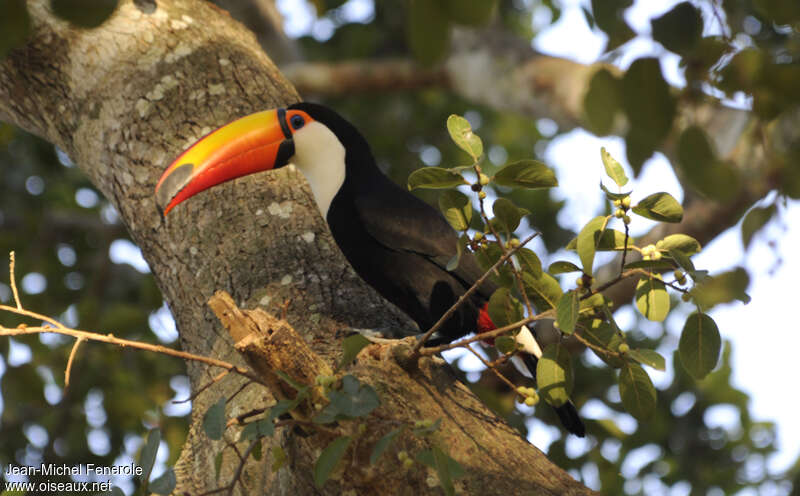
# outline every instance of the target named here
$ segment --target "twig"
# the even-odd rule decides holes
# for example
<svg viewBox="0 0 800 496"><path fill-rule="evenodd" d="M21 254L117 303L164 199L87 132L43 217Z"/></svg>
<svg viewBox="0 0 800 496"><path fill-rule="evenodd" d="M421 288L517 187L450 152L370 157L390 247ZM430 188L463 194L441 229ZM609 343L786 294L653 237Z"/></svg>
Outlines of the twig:
<svg viewBox="0 0 800 496"><path fill-rule="evenodd" d="M71 350L68 360L65 372L65 382L64 391L69 387L72 366L79 347L85 340L85 338L78 338L75 342Z"/></svg>
<svg viewBox="0 0 800 496"><path fill-rule="evenodd" d="M216 376L208 383L199 388L197 391L184 400L173 400L172 403L177 404L185 403L194 400L198 396L204 391L214 384L219 381L227 375L231 370L225 370Z"/></svg>
<svg viewBox="0 0 800 496"><path fill-rule="evenodd" d="M483 198L479 197L479 203L481 212L481 216L484 222L489 228L496 242L504 256L508 254L507 248L498 234L493 224L489 219L486 213ZM533 315L534 311L527 294L523 287L522 278L513 261L509 264L513 273L517 288L521 293L529 315ZM528 242L530 240L526 240L525 243L520 243L520 247L513 249L512 254L518 249ZM476 167L476 174L480 177L480 170Z"/></svg>
<svg viewBox="0 0 800 496"><path fill-rule="evenodd" d="M500 380L508 385L512 390L516 391L516 386L508 379L495 368L491 363L486 360L468 344L464 345L464 347L474 354L481 362L497 376Z"/></svg>
<svg viewBox="0 0 800 496"><path fill-rule="evenodd" d="M555 319L555 310L551 309L536 315L529 316L517 322L483 333L451 343L442 345L435 347L423 348L419 353L423 355L431 355L454 348L463 347L468 344L477 341L493 338L499 336L535 321L545 319Z"/></svg>
<svg viewBox="0 0 800 496"><path fill-rule="evenodd" d="M623 222L625 229L625 235L623 247L623 251L621 260L620 271L620 275L623 273L625 265L627 252L628 250L629 228L628 224Z"/></svg>
<svg viewBox="0 0 800 496"><path fill-rule="evenodd" d="M512 248L509 252L505 254L486 272L462 295L459 298L456 302L420 339L416 344L412 351L412 356L420 353L420 349L433 333L437 331L453 314L477 289L495 269L504 262L519 249L540 233L533 233L516 247Z"/></svg>
<svg viewBox="0 0 800 496"><path fill-rule="evenodd" d="M53 325L53 327L47 326L16 328L7 328L0 325L0 336L7 336L28 335L44 333L52 333L70 336L76 338L107 343L122 347L127 347L149 351L184 359L199 362L218 367L237 373L259 383L264 383L256 374L249 370L221 360L202 356L157 345L118 338L111 334L101 334L67 327L50 317L26 310L0 304L0 311L6 311L44 321Z"/></svg>
<svg viewBox="0 0 800 496"><path fill-rule="evenodd" d="M18 310L22 310L22 307L17 288L15 278L15 252L11 250L10 255L9 271L10 273L10 283L15 303Z"/></svg>

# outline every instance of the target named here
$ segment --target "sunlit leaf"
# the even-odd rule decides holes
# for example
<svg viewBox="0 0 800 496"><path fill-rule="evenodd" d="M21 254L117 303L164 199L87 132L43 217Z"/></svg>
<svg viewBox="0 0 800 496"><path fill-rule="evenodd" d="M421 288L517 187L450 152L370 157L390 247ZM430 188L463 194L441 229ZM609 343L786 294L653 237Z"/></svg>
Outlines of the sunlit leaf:
<svg viewBox="0 0 800 496"><path fill-rule="evenodd" d="M675 223L681 221L683 217L683 210L681 205L669 193L661 192L647 196L631 209L635 213L646 218L658 221Z"/></svg>
<svg viewBox="0 0 800 496"><path fill-rule="evenodd" d="M436 167L426 167L413 171L408 178L408 189L411 190L418 188L437 189L450 188L467 183L463 177L459 174L455 173L450 170Z"/></svg>
<svg viewBox="0 0 800 496"><path fill-rule="evenodd" d="M688 256L701 252L701 245L697 240L690 236L683 234L674 234L666 237L655 246L660 250L677 250Z"/></svg>
<svg viewBox="0 0 800 496"><path fill-rule="evenodd" d="M577 272L581 271L580 267L568 261L556 261L549 266L548 271L550 274L555 275L572 272Z"/></svg>
<svg viewBox="0 0 800 496"><path fill-rule="evenodd" d="M631 349L625 354L641 364L649 366L657 370L662 371L666 370L666 363L664 357L654 350L646 349Z"/></svg>
<svg viewBox="0 0 800 496"><path fill-rule="evenodd" d="M537 364L536 375L540 395L550 404L557 407L567 402L573 386L573 374L569 352L564 346L556 343L547 346Z"/></svg>
<svg viewBox="0 0 800 496"><path fill-rule="evenodd" d="M648 278L640 279L637 285L635 295L636 306L642 314L649 320L662 322L666 317L670 308L670 299L664 283L658 275L652 275Z"/></svg>
<svg viewBox="0 0 800 496"><path fill-rule="evenodd" d="M599 216L591 220L583 227L578 235L576 244L577 252L582 264L584 273L591 275L592 273L595 254L598 240L607 223L607 217Z"/></svg>
<svg viewBox="0 0 800 496"><path fill-rule="evenodd" d="M451 226L458 231L464 231L469 228L473 212L472 205L468 197L462 193L456 190L447 190L441 194L438 201L440 209Z"/></svg>
<svg viewBox="0 0 800 496"><path fill-rule="evenodd" d="M493 177L493 181L500 186L528 188L528 189L545 188L558 186L558 182L553 171L544 164L538 161L528 159L510 163L499 170Z"/></svg>
<svg viewBox="0 0 800 496"><path fill-rule="evenodd" d="M564 293L560 299L556 310L557 320L560 330L567 334L573 334L578 317L579 303L578 293L573 290Z"/></svg>
<svg viewBox="0 0 800 496"><path fill-rule="evenodd" d="M621 164L609 154L604 147L601 147L601 158L607 175L620 187L628 183L628 179Z"/></svg>
<svg viewBox="0 0 800 496"><path fill-rule="evenodd" d="M456 115L450 115L447 120L447 128L451 138L457 146L469 154L476 161L483 153L483 145L480 137L473 132L468 120L463 117Z"/></svg>

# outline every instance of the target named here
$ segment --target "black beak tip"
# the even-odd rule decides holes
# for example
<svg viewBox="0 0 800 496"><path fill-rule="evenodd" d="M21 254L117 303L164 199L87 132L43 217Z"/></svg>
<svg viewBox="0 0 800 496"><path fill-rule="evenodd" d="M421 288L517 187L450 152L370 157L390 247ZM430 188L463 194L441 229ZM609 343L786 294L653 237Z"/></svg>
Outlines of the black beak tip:
<svg viewBox="0 0 800 496"><path fill-rule="evenodd" d="M188 163L184 163L173 170L165 177L155 192L155 200L156 206L162 218L165 218L164 210L178 193L191 182L192 176L195 168L194 164Z"/></svg>

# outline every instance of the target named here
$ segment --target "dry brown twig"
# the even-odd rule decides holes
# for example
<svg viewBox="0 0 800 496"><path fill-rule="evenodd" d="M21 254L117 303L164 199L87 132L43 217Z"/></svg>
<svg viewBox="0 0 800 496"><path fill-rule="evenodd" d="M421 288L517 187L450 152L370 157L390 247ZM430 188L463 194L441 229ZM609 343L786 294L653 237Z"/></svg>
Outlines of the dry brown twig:
<svg viewBox="0 0 800 496"><path fill-rule="evenodd" d="M154 352L191 361L195 361L222 368L229 372L233 372L259 383L264 382L252 371L225 361L173 349L164 346L118 338L110 333L104 334L67 327L54 318L25 309L22 305L18 294L14 271L15 265L15 255L13 250L10 254L10 283L16 306L0 305L0 310L37 320L45 324L40 326L27 326L23 324L15 328L0 326L0 336L14 336L53 333L74 337L76 341L71 351L65 371L65 389L69 384L71 370L78 347L84 341L93 341L102 342L125 348L131 348ZM225 376L220 374L219 379Z"/></svg>

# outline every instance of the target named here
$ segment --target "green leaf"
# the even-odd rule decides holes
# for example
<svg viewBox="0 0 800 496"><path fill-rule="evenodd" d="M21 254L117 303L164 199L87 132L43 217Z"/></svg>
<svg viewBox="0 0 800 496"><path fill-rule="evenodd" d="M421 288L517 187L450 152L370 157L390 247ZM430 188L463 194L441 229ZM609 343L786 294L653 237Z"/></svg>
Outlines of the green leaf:
<svg viewBox="0 0 800 496"><path fill-rule="evenodd" d="M542 272L541 276L536 277L526 272L522 274L524 290L537 309L544 311L556 307L563 293L561 288L557 280L549 274Z"/></svg>
<svg viewBox="0 0 800 496"><path fill-rule="evenodd" d="M660 371L665 371L666 368L665 363L665 358L656 351L648 349L630 349L626 354L627 356L640 363L651 367Z"/></svg>
<svg viewBox="0 0 800 496"><path fill-rule="evenodd" d="M457 249L456 253L448 262L446 266L446 270L453 271L457 268L461 258L466 249L469 242L469 238L466 234L462 234L459 238L456 245Z"/></svg>
<svg viewBox="0 0 800 496"><path fill-rule="evenodd" d="M439 430L442 422L442 418L437 418L434 422L412 429L412 433L416 436L420 437L424 437L429 435Z"/></svg>
<svg viewBox="0 0 800 496"><path fill-rule="evenodd" d="M273 459L273 463L271 468L273 472L277 471L285 465L288 460L288 458L285 452L281 446L273 446L271 449Z"/></svg>
<svg viewBox="0 0 800 496"><path fill-rule="evenodd" d="M226 399L223 395L217 402L212 405L204 415L203 422L203 429L209 439L216 440L221 439L225 428L226 422L225 413Z"/></svg>
<svg viewBox="0 0 800 496"><path fill-rule="evenodd" d="M639 310L648 320L662 322L666 317L670 308L670 299L664 283L658 275L652 275L648 278L642 279L638 282L636 289L635 296L636 305Z"/></svg>
<svg viewBox="0 0 800 496"><path fill-rule="evenodd" d="M417 461L436 470L442 488L446 495L450 496L456 493L453 485L452 480L462 477L464 473L464 469L457 461L453 459L436 445L432 449L420 451L416 456Z"/></svg>
<svg viewBox="0 0 800 496"><path fill-rule="evenodd" d="M4 59L11 49L21 46L29 36L31 28L31 23L26 0L9 0L2 3L3 14L0 18L0 60Z"/></svg>
<svg viewBox="0 0 800 496"><path fill-rule="evenodd" d="M604 147L601 147L601 158L605 168L606 173L617 185L621 187L628 183L629 179L627 177L621 164L610 155Z"/></svg>
<svg viewBox="0 0 800 496"><path fill-rule="evenodd" d="M163 495L168 495L172 493L176 486L177 480L173 468L170 467L159 477L155 479L148 484L148 490L156 494Z"/></svg>
<svg viewBox="0 0 800 496"><path fill-rule="evenodd" d="M620 81L607 69L601 67L592 77L583 102L584 111L591 131L598 135L606 135L612 132L615 118L620 109Z"/></svg>
<svg viewBox="0 0 800 496"><path fill-rule="evenodd" d="M484 25L490 21L497 5L497 0L445 0L446 9L449 16L454 22L470 26L477 26Z"/></svg>
<svg viewBox="0 0 800 496"><path fill-rule="evenodd" d="M742 236L742 242L745 249L747 249L753 238L754 234L762 228L772 219L776 212L776 208L774 204L766 207L756 207L750 210L745 216L741 226Z"/></svg>
<svg viewBox="0 0 800 496"><path fill-rule="evenodd" d="M492 208L494 216L493 224L499 226L501 230L509 234L516 230L523 216L530 213L528 210L517 207L513 202L505 198L498 198L494 203Z"/></svg>
<svg viewBox="0 0 800 496"><path fill-rule="evenodd" d="M651 20L652 32L652 37L670 51L683 55L688 54L697 44L701 38L703 27L703 22L700 12L689 1L684 1L675 6L671 10L659 17Z"/></svg>
<svg viewBox="0 0 800 496"><path fill-rule="evenodd" d="M219 482L219 477L221 470L221 466L223 461L224 455L224 451L219 451L215 456L214 467L215 465L215 480Z"/></svg>
<svg viewBox="0 0 800 496"><path fill-rule="evenodd" d="M276 369L275 373L278 377L289 385L293 388L298 392L306 388L306 386L298 382L292 378L284 372Z"/></svg>
<svg viewBox="0 0 800 496"><path fill-rule="evenodd" d="M735 167L718 159L713 149L712 144L703 129L697 126L689 126L681 134L678 140L677 151L678 165L687 183L696 190L710 198L725 203L734 200L740 189L741 180Z"/></svg>
<svg viewBox="0 0 800 496"><path fill-rule="evenodd" d="M240 438L244 440L254 440L263 437L269 437L273 435L274 431L274 425L271 417L247 424L241 432Z"/></svg>
<svg viewBox="0 0 800 496"><path fill-rule="evenodd" d="M579 307L579 298L577 292L573 290L563 294L559 301L556 312L558 325L561 331L567 334L573 334L578 317Z"/></svg>
<svg viewBox="0 0 800 496"><path fill-rule="evenodd" d="M634 363L626 362L620 371L619 380L619 386L620 394L624 408L633 416L640 421L646 420L651 417L655 409L656 403L656 391L646 371L639 365Z"/></svg>
<svg viewBox="0 0 800 496"><path fill-rule="evenodd" d="M688 256L701 252L701 245L697 240L690 236L683 234L674 234L666 237L655 245L660 250L664 250L669 251L676 250L681 252Z"/></svg>
<svg viewBox="0 0 800 496"><path fill-rule="evenodd" d="M537 363L536 376L540 395L550 404L556 407L561 406L567 402L573 386L573 375L570 357L569 353L565 347L558 343L548 345L543 351L543 355Z"/></svg>
<svg viewBox="0 0 800 496"><path fill-rule="evenodd" d="M328 393L329 404L312 420L316 423L325 424L344 419L350 419L365 416L380 405L380 401L374 389L369 384L361 384L353 375L347 375L342 378L342 390L333 390Z"/></svg>
<svg viewBox="0 0 800 496"><path fill-rule="evenodd" d="M548 269L548 272L553 275L556 275L564 273L577 272L582 270L579 267L571 262L567 261L556 261L551 264Z"/></svg>
<svg viewBox="0 0 800 496"><path fill-rule="evenodd" d="M676 103L669 86L662 76L659 59L642 57L635 60L627 70L622 80L622 104L629 123L629 132L626 138L628 161L637 174L644 161L663 140L671 129L676 110Z"/></svg>
<svg viewBox="0 0 800 496"><path fill-rule="evenodd" d="M484 271L488 271L503 255L501 248L495 243L490 243L482 247L475 253L477 259L480 266ZM500 286L505 287L511 287L514 283L513 273L505 264L501 264L497 269L497 273L492 272L490 279L495 282Z"/></svg>
<svg viewBox="0 0 800 496"><path fill-rule="evenodd" d="M259 461L262 459L262 443L260 442L255 442L257 443L253 444L253 448L251 452L251 456L252 456L254 460Z"/></svg>
<svg viewBox="0 0 800 496"><path fill-rule="evenodd" d="M343 457L351 441L351 437L347 436L342 436L331 442L321 453L315 464L313 472L314 481L317 488L321 489L339 462Z"/></svg>
<svg viewBox="0 0 800 496"><path fill-rule="evenodd" d="M433 167L424 167L411 173L408 180L408 189L411 190L418 188L437 189L448 188L452 188L463 184L467 184L466 180L459 174L455 173L448 169Z"/></svg>
<svg viewBox="0 0 800 496"><path fill-rule="evenodd" d="M511 295L510 290L506 288L498 288L492 295L489 300L488 309L489 316L492 321L498 328L515 323L522 319L524 315L522 305L515 297Z"/></svg>
<svg viewBox="0 0 800 496"><path fill-rule="evenodd" d="M387 434L377 441L370 456L370 464L375 464L376 462L391 444L398 435L402 432L403 428L398 428L391 431Z"/></svg>
<svg viewBox="0 0 800 496"><path fill-rule="evenodd" d="M718 304L727 303L737 299L747 304L750 298L745 292L749 284L749 276L745 269L741 268L737 269L710 277L697 282L696 286L692 289L691 294L696 304L703 310L707 310Z"/></svg>
<svg viewBox="0 0 800 496"><path fill-rule="evenodd" d="M678 349L682 364L688 373L694 378L698 380L703 378L714 369L719 359L721 347L721 337L717 325L711 317L703 313L694 312L688 317L681 334Z"/></svg>
<svg viewBox="0 0 800 496"><path fill-rule="evenodd" d="M515 188L518 187L532 189L553 187L558 186L558 182L553 171L540 161L526 159L507 164L494 175L493 180L497 185Z"/></svg>
<svg viewBox="0 0 800 496"><path fill-rule="evenodd" d="M535 277L539 277L542 273L542 263L536 253L529 249L524 247L518 249L515 255L523 272L528 272Z"/></svg>
<svg viewBox="0 0 800 496"><path fill-rule="evenodd" d="M62 18L79 27L84 28L94 28L99 26L109 18L113 13L117 6L117 0L51 0L50 4L55 15Z"/></svg>
<svg viewBox="0 0 800 496"><path fill-rule="evenodd" d="M640 260L628 263L623 268L628 269L640 268L649 270L653 271L664 270L668 270L674 268L674 264L670 260L661 258L663 259L657 260Z"/></svg>
<svg viewBox="0 0 800 496"><path fill-rule="evenodd" d="M510 336L500 336L494 339L494 345L497 350L506 355L514 353L517 349L517 342L515 338Z"/></svg>
<svg viewBox="0 0 800 496"><path fill-rule="evenodd" d="M347 366L354 361L359 352L365 347L369 345L370 341L360 334L354 334L344 339L342 343L343 349L342 357L337 367L338 370Z"/></svg>
<svg viewBox="0 0 800 496"><path fill-rule="evenodd" d="M693 264L688 255L678 250L668 250L669 257L673 259L678 265L681 268L694 278L696 277L695 273L695 269Z"/></svg>
<svg viewBox="0 0 800 496"><path fill-rule="evenodd" d="M445 218L456 231L464 231L468 229L471 221L473 211L471 202L467 196L456 190L447 190L438 198L439 206Z"/></svg>
<svg viewBox="0 0 800 496"><path fill-rule="evenodd" d="M620 200L631 195L632 191L617 193L611 192L601 181L600 186L606 197L610 201Z"/></svg>
<svg viewBox="0 0 800 496"><path fill-rule="evenodd" d="M617 351L619 346L624 340L611 324L601 319L592 319L581 331L581 335L590 343L597 347L611 351ZM618 358L607 355L592 348L590 348L598 357L612 367L619 368L624 364L624 361Z"/></svg>
<svg viewBox="0 0 800 496"><path fill-rule="evenodd" d="M160 429L156 428L149 431L146 442L145 443L140 454L139 464L142 468L141 482L146 486L156 458L161 438L161 434Z"/></svg>
<svg viewBox="0 0 800 496"><path fill-rule="evenodd" d="M457 146L469 154L476 161L483 153L483 146L480 137L474 134L468 121L463 117L453 114L448 117L447 122L447 128L451 138Z"/></svg>
<svg viewBox="0 0 800 496"><path fill-rule="evenodd" d="M605 228L608 218L599 215L587 223L581 230L577 238L576 247L580 259L585 273L591 275L592 273L594 259L597 246L597 241L600 237L602 232Z"/></svg>
<svg viewBox="0 0 800 496"><path fill-rule="evenodd" d="M663 192L650 195L642 200L632 208L633 212L643 217L656 221L677 223L681 221L683 216L683 210L680 204L669 193Z"/></svg>
<svg viewBox="0 0 800 496"><path fill-rule="evenodd" d="M448 18L438 2L426 0L412 0L409 4L408 33L410 49L415 58L424 65L431 65L444 57L448 50L451 26Z"/></svg>

